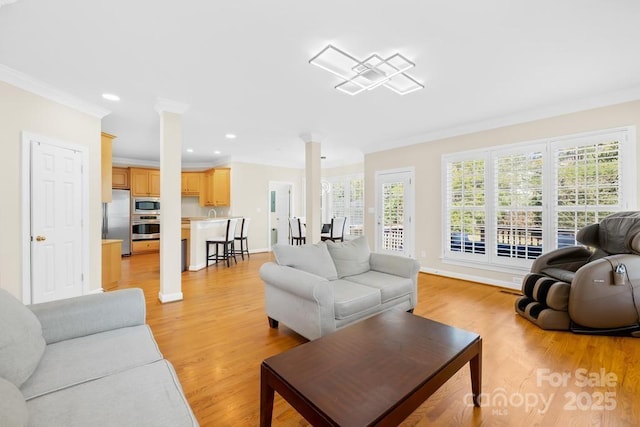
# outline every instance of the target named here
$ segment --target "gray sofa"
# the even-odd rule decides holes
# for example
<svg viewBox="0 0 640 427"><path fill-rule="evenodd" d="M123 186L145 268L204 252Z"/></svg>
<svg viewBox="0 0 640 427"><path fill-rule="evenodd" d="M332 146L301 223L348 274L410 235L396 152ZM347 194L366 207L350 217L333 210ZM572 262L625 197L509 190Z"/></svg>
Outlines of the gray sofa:
<svg viewBox="0 0 640 427"><path fill-rule="evenodd" d="M270 326L275 329L281 322L309 340L313 340L358 321L390 309L412 311L417 303L417 278L419 267L418 261L409 258L370 252L366 237L360 237L354 240L339 243L330 241L299 246L273 245L276 261L263 264L260 269L260 275L265 284L265 305Z"/></svg>
<svg viewBox="0 0 640 427"><path fill-rule="evenodd" d="M130 289L26 306L4 290L0 288L0 426L172 426L198 426L197 422L184 395L173 367L160 353L149 326L145 324L145 301L141 289Z"/></svg>

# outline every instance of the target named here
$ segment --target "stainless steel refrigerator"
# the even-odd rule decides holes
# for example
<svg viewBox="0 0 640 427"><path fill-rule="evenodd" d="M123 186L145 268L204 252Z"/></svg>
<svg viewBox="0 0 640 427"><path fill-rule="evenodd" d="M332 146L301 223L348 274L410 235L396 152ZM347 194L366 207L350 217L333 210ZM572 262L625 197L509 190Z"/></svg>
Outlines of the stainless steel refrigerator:
<svg viewBox="0 0 640 427"><path fill-rule="evenodd" d="M111 203L103 203L103 211L102 234L102 239L117 239L122 240L122 255L131 255L131 226L130 215L131 209L130 194L130 190L124 190L112 189L113 198Z"/></svg>

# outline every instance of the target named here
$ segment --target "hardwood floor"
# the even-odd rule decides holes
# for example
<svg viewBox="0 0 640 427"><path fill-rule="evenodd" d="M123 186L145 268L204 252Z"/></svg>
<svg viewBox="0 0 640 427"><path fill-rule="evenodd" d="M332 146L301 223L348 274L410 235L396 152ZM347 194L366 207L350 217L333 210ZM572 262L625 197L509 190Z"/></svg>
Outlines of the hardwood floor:
<svg viewBox="0 0 640 427"><path fill-rule="evenodd" d="M513 307L515 296L497 288L442 277L419 274L419 301L415 314L478 333L483 337L483 407L475 408L471 405L469 368L462 369L405 421L401 426L640 426L640 339L576 335L571 333L543 331L515 314ZM123 258L123 278L118 288L141 287L145 293L147 304L147 318L163 354L175 367L190 405L202 426L257 426L259 422L259 367L263 359L301 344L307 341L281 324L278 330L269 329L264 309L263 285L258 275L259 266L272 258L270 254L252 254L250 259L231 266L212 266L199 272L183 272L183 301L166 304L158 302L159 280L158 254L148 254ZM308 426L307 422L276 394L273 426Z"/></svg>

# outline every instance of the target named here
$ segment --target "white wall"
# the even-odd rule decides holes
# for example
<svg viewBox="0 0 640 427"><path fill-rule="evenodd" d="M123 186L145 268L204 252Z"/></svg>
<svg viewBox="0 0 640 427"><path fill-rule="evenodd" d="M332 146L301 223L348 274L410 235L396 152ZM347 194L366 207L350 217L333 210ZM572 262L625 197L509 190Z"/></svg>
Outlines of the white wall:
<svg viewBox="0 0 640 427"><path fill-rule="evenodd" d="M20 162L21 134L24 130L63 141L88 147L89 157L89 234L89 290L101 289L101 134L101 120L94 116L76 110L0 81L0 145L2 152L0 159L0 198L1 202L0 217L0 287L7 290L20 299L22 298L22 281L21 234L22 220L20 183L21 179Z"/></svg>
<svg viewBox="0 0 640 427"><path fill-rule="evenodd" d="M446 274L451 273L455 275L489 283L505 285L514 283L514 274L491 271L481 269L443 263L441 259L442 251L442 233L441 156L445 154L534 140L538 139L631 125L637 126L640 133L640 101L631 102L514 125L385 151L367 154L365 158L365 202L367 208L374 206L375 198L374 180L376 171L406 167L410 166L415 168L416 196L415 215L416 235L416 254L420 255L423 250L427 256L418 258L422 268ZM365 233L370 241L374 241L374 218L372 214L365 213Z"/></svg>
<svg viewBox="0 0 640 427"><path fill-rule="evenodd" d="M269 220L270 200L269 181L293 182L293 212L304 212L303 198L304 180L304 169L279 167L246 163L230 163L231 172L231 212L233 216L244 216L252 219L249 231L249 242L250 250L266 250L269 246L269 235L270 231Z"/></svg>

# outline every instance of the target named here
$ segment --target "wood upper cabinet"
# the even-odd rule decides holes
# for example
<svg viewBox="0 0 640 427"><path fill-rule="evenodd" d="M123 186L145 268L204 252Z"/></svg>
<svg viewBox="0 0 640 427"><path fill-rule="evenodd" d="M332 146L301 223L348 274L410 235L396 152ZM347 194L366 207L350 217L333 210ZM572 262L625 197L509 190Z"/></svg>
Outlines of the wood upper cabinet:
<svg viewBox="0 0 640 427"><path fill-rule="evenodd" d="M134 168L130 168L131 190L131 196L145 196L160 197L160 171L156 169Z"/></svg>
<svg viewBox="0 0 640 427"><path fill-rule="evenodd" d="M183 196L199 196L201 191L201 184L204 174L201 172L183 172L181 175L181 183L182 181L181 191Z"/></svg>
<svg viewBox="0 0 640 427"><path fill-rule="evenodd" d="M112 142L115 137L116 136L103 132L101 134L101 183L102 203L108 203L112 201Z"/></svg>
<svg viewBox="0 0 640 427"><path fill-rule="evenodd" d="M230 168L216 168L214 169L210 169L204 172L204 180L203 178L204 188L200 195L200 204L203 206L230 206Z"/></svg>
<svg viewBox="0 0 640 427"><path fill-rule="evenodd" d="M117 189L130 189L129 176L129 169L120 167L112 167L112 188Z"/></svg>

